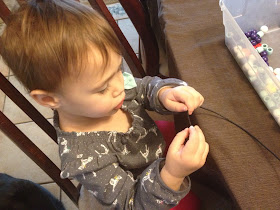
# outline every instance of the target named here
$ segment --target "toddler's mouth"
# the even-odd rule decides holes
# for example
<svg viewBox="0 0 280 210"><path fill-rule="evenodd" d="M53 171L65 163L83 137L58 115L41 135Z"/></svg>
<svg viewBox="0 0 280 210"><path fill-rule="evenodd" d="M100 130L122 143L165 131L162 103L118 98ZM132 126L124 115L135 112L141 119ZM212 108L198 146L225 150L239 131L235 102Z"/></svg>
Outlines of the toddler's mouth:
<svg viewBox="0 0 280 210"><path fill-rule="evenodd" d="M124 99L114 108L116 110L121 108L123 103Z"/></svg>

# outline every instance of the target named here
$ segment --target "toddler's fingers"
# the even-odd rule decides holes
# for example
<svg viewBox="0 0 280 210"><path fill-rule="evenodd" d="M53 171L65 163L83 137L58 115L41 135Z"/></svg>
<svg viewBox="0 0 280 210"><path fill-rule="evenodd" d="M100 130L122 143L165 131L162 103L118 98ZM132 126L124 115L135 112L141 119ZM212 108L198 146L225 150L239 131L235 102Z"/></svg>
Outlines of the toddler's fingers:
<svg viewBox="0 0 280 210"><path fill-rule="evenodd" d="M201 159L203 161L203 165L206 161L206 159L208 155L209 151L209 145L206 141L205 145L205 149Z"/></svg>
<svg viewBox="0 0 280 210"><path fill-rule="evenodd" d="M198 133L197 132L195 128L196 127L190 126L189 131L189 139L186 143L183 149L186 154L190 152L194 153L196 152L199 145Z"/></svg>
<svg viewBox="0 0 280 210"><path fill-rule="evenodd" d="M179 151L181 148L183 144L184 146L185 139L188 137L189 133L189 128L187 128L181 131L182 132L177 133L172 142L170 145L169 149L167 150Z"/></svg>
<svg viewBox="0 0 280 210"><path fill-rule="evenodd" d="M181 90L176 92L175 91L174 96L176 100L177 101L181 103L186 107L189 112L192 111L192 107L194 106L194 97L192 93L186 90ZM185 109L184 111L186 111Z"/></svg>
<svg viewBox="0 0 280 210"><path fill-rule="evenodd" d="M183 112L187 110L188 109L186 105L182 103L170 100L167 108L171 111L178 112Z"/></svg>
<svg viewBox="0 0 280 210"><path fill-rule="evenodd" d="M200 102L199 107L204 103L204 98L201 94L200 98Z"/></svg>
<svg viewBox="0 0 280 210"><path fill-rule="evenodd" d="M201 142L205 142L205 137L202 131L199 126L196 125L195 128L198 135L198 137Z"/></svg>
<svg viewBox="0 0 280 210"><path fill-rule="evenodd" d="M197 101L197 106L199 106L203 103L204 99L202 95L197 91L193 88L192 87L188 87L188 88L184 90L192 94L195 100L196 99Z"/></svg>
<svg viewBox="0 0 280 210"><path fill-rule="evenodd" d="M197 152L198 152L197 154L201 157L204 152L206 143L204 134L203 133L201 129L197 126L195 126L197 134L198 134L198 139L197 139L199 142L199 146Z"/></svg>
<svg viewBox="0 0 280 210"><path fill-rule="evenodd" d="M196 152L196 156L200 158L200 159L204 159L202 158L205 152L207 145L207 144L204 139L200 139L202 138L198 139L199 143L199 145Z"/></svg>

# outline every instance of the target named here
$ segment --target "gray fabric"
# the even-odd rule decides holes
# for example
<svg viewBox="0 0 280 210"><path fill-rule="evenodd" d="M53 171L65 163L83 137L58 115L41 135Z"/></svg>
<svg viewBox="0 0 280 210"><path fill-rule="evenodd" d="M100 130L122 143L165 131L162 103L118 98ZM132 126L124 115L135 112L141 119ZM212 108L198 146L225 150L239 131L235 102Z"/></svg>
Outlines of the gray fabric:
<svg viewBox="0 0 280 210"><path fill-rule="evenodd" d="M154 5L158 12L152 15L157 19L159 31L158 32L164 41L171 76L185 80L203 95L205 99L203 106L221 114L244 128L256 137L279 157L280 153L280 128L250 83L225 45L225 31L221 9L218 0L199 1L195 0L156 0L147 2ZM216 115L205 110L196 109L191 118L191 122L200 126L210 147L210 151L205 166L190 176L192 179L209 188L222 196L217 202L216 206L210 206L211 202L207 202L211 196L203 191L197 194L206 209L231 209L220 205L221 201L230 196L233 204L233 209L279 209L280 203L280 165L278 160L248 135L240 129ZM186 115L175 115L175 123L178 130L188 126ZM257 23L251 22L252 28L257 27ZM245 1L231 1L237 4ZM279 56L275 53L270 56Z"/></svg>
<svg viewBox="0 0 280 210"><path fill-rule="evenodd" d="M160 170L160 164L165 160L161 158L165 147L165 143L162 136L154 122L146 113L145 109L155 110L161 113L171 113L162 107L158 99L157 94L160 89L165 86L170 86L187 85L183 81L175 79L169 79L163 80L157 77L146 77L142 79L136 79L137 87L131 89L126 91L126 97L122 107L123 110L129 113L132 119L132 127L125 133L113 131L85 132L65 132L59 129L59 120L57 112L55 112L54 119L54 125L57 131L62 168L61 177L66 178L70 177L75 178L92 194L92 199L89 199L93 206L100 206L104 209L168 209L173 207L190 191L190 179L188 185L185 179L181 191L175 191L166 186L161 179L159 172ZM140 168L147 168L139 175L132 170Z"/></svg>

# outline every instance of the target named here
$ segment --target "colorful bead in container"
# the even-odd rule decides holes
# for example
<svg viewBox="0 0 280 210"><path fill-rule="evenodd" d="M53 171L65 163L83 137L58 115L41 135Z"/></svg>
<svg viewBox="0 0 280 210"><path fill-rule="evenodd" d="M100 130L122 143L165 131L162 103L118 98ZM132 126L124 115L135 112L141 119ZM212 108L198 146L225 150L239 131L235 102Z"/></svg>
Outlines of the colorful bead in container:
<svg viewBox="0 0 280 210"><path fill-rule="evenodd" d="M260 38L264 36L264 34L268 32L268 27L264 25L260 27L260 31L257 32L255 29L251 30L247 32L245 32L246 37L250 40L251 43L258 52L262 58L266 63L269 67L268 59L268 55L271 55L273 52L273 48L270 47L266 44L261 44L262 39Z"/></svg>
<svg viewBox="0 0 280 210"><path fill-rule="evenodd" d="M273 72L277 79L280 81L280 68L273 69L270 65L269 67L268 59L268 55L269 57L273 52L273 48L269 47L267 43L261 43L262 38L268 31L268 27L266 26L261 26L259 31L258 31L254 29L244 33L259 54L266 63L268 66L270 71ZM242 67L245 71L249 77L250 81L252 81L256 80L256 72L261 72L260 69L255 70L257 69L254 67L254 60L256 59L252 60L251 57L255 58L251 54L250 56L250 52L248 52L240 46L237 46L233 48L236 55L236 57L240 59L241 58L245 56L248 57L248 63L243 64ZM274 92L275 87L272 88L272 85L267 85L269 92Z"/></svg>
<svg viewBox="0 0 280 210"><path fill-rule="evenodd" d="M265 16L261 15L255 10L249 10L249 4L243 4L245 1L237 1L241 4L235 8L231 8L236 1L227 0L220 0L223 13L223 21L225 28L225 44L252 85L276 121L280 125L280 81L278 81L279 76L274 71L276 67L280 67L280 61L277 57L279 51L268 56L267 50L263 50L267 55L262 55L255 49L262 46L256 44L254 47L251 43L251 34L255 32L254 30L241 31L242 28L251 25L259 23L264 23L258 27L256 31L257 37L260 37L262 40L259 44L267 43L270 47L274 48L273 43L278 43L277 38L279 34L279 30L270 30L273 29L279 29L279 18L274 14L267 12L267 4L269 3L263 0L264 5L253 3L248 0L245 2L251 2L257 9L266 10ZM271 65L275 65L279 64L279 66L269 67L261 57L263 56L267 56ZM225 2L230 2L228 9ZM273 6L275 2L270 0ZM271 29L266 26L261 26L267 24ZM256 39L253 34L254 41ZM270 5L268 10L271 10ZM234 16L230 15L234 13ZM236 9L239 11L234 11Z"/></svg>
<svg viewBox="0 0 280 210"><path fill-rule="evenodd" d="M263 84L265 88L261 90L259 94L264 102L269 108L273 110L273 115L279 124L280 122L280 111L279 107L280 103L280 92L274 82L267 76L265 80L264 76L261 72L262 68L250 64L250 55L248 58L248 63L245 63L242 67L247 74L252 84L257 81L256 77L262 77L265 81ZM269 65L268 61L268 57L273 53L273 49L265 43L261 43L261 39L268 31L268 27L263 25L257 33L255 29L244 33L259 54L266 63L270 71L273 72L277 79L280 81L280 68L276 68L274 69ZM262 85L254 85L261 89ZM254 64L254 60L252 63Z"/></svg>

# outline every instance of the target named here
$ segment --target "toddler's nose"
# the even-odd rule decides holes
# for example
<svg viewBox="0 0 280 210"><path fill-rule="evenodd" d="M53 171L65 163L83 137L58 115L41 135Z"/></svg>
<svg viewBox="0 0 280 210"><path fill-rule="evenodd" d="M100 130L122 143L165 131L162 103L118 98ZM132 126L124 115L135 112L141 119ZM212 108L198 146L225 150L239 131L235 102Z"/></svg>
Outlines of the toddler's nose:
<svg viewBox="0 0 280 210"><path fill-rule="evenodd" d="M115 83L114 86L113 97L117 97L118 96L124 91L124 82L122 74L119 74L119 75L118 79L113 82Z"/></svg>
<svg viewBox="0 0 280 210"><path fill-rule="evenodd" d="M123 87L122 89L119 85L119 87L116 87L113 93L113 96L114 98L119 96L123 91Z"/></svg>

